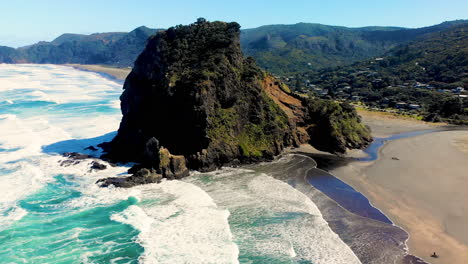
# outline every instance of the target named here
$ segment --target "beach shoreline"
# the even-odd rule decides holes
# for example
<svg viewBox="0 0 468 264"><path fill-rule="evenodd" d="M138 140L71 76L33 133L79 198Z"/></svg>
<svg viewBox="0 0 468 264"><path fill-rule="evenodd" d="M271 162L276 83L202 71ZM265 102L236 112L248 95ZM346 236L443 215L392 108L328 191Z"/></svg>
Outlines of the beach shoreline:
<svg viewBox="0 0 468 264"><path fill-rule="evenodd" d="M66 66L74 68L80 70L88 71L92 72L101 73L108 75L116 79L121 81L125 80L128 75L131 71L133 69L129 68L120 68L108 66L100 65L78 64L64 64L64 66Z"/></svg>
<svg viewBox="0 0 468 264"><path fill-rule="evenodd" d="M429 123L407 118L402 118L384 113L359 110L365 124L370 126L374 137L382 138L401 133L426 130L433 130L438 132L409 138L405 138L385 143L379 150L379 157L376 161L368 162L352 161L357 157L364 157L365 153L361 151L352 151L346 156L337 160L345 160L341 164L328 171L367 197L373 205L390 218L395 225L402 228L410 234L407 243L410 254L420 257L431 263L463 263L463 259L468 259L468 228L464 228L462 224L463 220L468 221L468 210L462 203L468 204L468 195L460 197L457 202L452 201L450 190L461 191L462 186L468 186L468 176L458 181L446 177L440 184L447 182L445 188L441 188L436 184L423 184L427 182L436 180L436 175L443 173L452 174L446 170L447 166L440 166L433 160L458 159L451 167L455 169L454 173L462 175L464 170L468 171L468 161L464 167L459 159L468 159L468 131L446 131L442 132L447 124L439 123ZM88 65L66 64L76 69L107 74L119 80L124 80L131 70L115 68L98 65ZM308 153L313 153L323 155L331 155L314 150L309 146L303 146L299 150ZM432 196L442 200L435 209L430 209L430 204L434 202L429 199L432 193L438 194ZM435 251L441 256L437 259L431 258L430 254ZM422 165L426 167L425 174L419 173ZM440 157L434 157L434 149L437 149ZM443 218L448 215L455 215L458 220L454 221L453 217ZM461 211L460 215L456 215L456 206ZM431 142L439 142L437 147L432 146ZM456 205L445 208L444 203ZM427 187L420 191L420 185ZM414 178L413 182L407 179ZM401 176L396 178L392 175Z"/></svg>
<svg viewBox="0 0 468 264"><path fill-rule="evenodd" d="M464 188L468 183L468 175L464 175L468 169L468 153L462 151L467 149L468 130L445 131L443 124L434 124L411 120L385 117L360 111L364 122L371 127L374 137L387 137L394 134L431 129L435 132L387 142L380 148L378 160L372 162L348 161L330 170L331 173L365 195L373 205L383 211L394 223L407 231L410 236L407 242L410 254L418 256L431 263L461 263L468 258L468 229L462 224L468 222L468 192ZM435 251L441 258L429 257ZM357 156L356 152L351 154L347 157Z"/></svg>

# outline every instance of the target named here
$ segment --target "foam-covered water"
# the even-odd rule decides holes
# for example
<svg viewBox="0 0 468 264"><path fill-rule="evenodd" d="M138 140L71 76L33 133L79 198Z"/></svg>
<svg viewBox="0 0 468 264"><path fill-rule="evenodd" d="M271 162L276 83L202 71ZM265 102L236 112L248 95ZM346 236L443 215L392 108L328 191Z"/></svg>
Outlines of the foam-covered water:
<svg viewBox="0 0 468 264"><path fill-rule="evenodd" d="M91 159L68 167L59 166L63 158L59 153L75 151L95 155L100 154L83 148L113 139L121 117L118 102L122 86L95 73L79 71L68 67L49 65L0 65L0 262L5 263L313 263L360 263L351 250L332 232L312 201L290 186L267 175L239 169L231 169L208 174L198 174L183 181L169 181L126 189L100 188L94 183L101 178L125 174L128 168L124 166L111 167L102 171L90 171Z"/></svg>
<svg viewBox="0 0 468 264"><path fill-rule="evenodd" d="M211 196L220 207L228 209L231 214L229 219L235 242L239 245L240 251L240 263L312 263L316 264L327 263L344 264L361 263L348 246L332 231L316 206L309 198L286 183L267 175L249 170L237 169L225 169L214 173L202 174L186 179L187 181L200 186Z"/></svg>

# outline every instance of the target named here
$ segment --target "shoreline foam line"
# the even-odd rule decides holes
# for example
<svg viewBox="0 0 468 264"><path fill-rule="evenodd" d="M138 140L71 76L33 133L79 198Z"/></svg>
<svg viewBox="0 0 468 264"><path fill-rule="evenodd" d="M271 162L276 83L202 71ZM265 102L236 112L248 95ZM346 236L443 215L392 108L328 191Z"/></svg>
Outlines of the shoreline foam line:
<svg viewBox="0 0 468 264"><path fill-rule="evenodd" d="M366 198L370 205L372 207L377 210L388 219L390 220L390 224L402 230L407 234L407 238L404 242L406 253L407 256L412 256L409 252L409 248L408 244L407 244L410 238L410 234L407 230L402 227L398 225L392 220L390 216L386 215L383 211L372 204L372 201L361 193L356 190L352 185L341 180L332 174L320 169L316 167L314 168L322 171L332 176L341 181L347 185L351 187L357 192L361 194L362 196ZM350 211L346 208L344 207L337 201L325 193L323 194L326 195L338 203L344 209L354 214L354 212ZM436 130L431 130L430 132L428 131L423 131L426 133L422 133L414 136L422 135L428 133L437 132L441 132ZM313 160L313 158L300 154L289 154L292 155L296 155L305 157ZM384 144L380 146L378 150L381 151L381 147L382 148L389 142L385 142ZM427 263L419 263L422 264L430 264L427 260L423 260ZM305 178L308 183L307 176L306 174ZM394 140L400 139L402 138L397 138L395 139L391 139ZM311 185L315 187L314 185L310 183ZM401 134L405 134L407 133L403 133ZM374 160L372 161L376 161L378 160ZM418 258L420 257L414 256Z"/></svg>
<svg viewBox="0 0 468 264"><path fill-rule="evenodd" d="M374 147L369 151L363 150L369 156L361 158L356 158L354 162L375 162L379 160L384 147L389 143L396 140L407 138L415 137L427 134L460 129L464 128L454 128L448 127L441 129L430 129L407 132L395 134L384 138L374 138L378 140L378 141L375 147ZM373 205L371 200L358 191L350 184L338 178L332 174L320 169L316 164L315 169L320 170L329 175L351 187L355 191L359 193L366 198L372 208L376 209L378 211L388 219L392 225L401 229L407 234L407 238L404 242L405 247L407 256L414 257L422 260L423 259L409 254L409 249L408 242L410 238L411 234L407 230L402 227L398 225L387 215L380 209ZM292 155L297 155L305 157L313 160L313 158L300 154L289 154ZM323 193L328 196L342 206L339 202L328 195L329 194ZM307 182L315 187L312 183L309 182L306 177ZM372 147L375 141L374 142L368 147ZM424 261L427 263L429 263L425 258ZM343 207L344 209L350 211L345 207ZM349 211L353 213L355 212Z"/></svg>
<svg viewBox="0 0 468 264"><path fill-rule="evenodd" d="M229 223L236 242L240 250L239 260L243 263L247 263L261 259L269 263L310 262L317 263L361 263L349 246L332 230L316 205L310 198L289 184L268 174L245 168L223 168L222 170L206 173L201 173L183 180L199 186L211 196L219 207L228 209L231 213Z"/></svg>
<svg viewBox="0 0 468 264"><path fill-rule="evenodd" d="M408 245L406 244L408 237L408 232L402 228L395 225L386 223L369 218L357 215L349 211L337 202L311 185L307 180L307 172L311 170L315 170L315 161L306 155L295 154L280 157L277 164L273 164L269 166L263 165L259 167L260 171L272 172L279 179L281 179L308 196L316 203L323 212L326 220L335 232L346 241L353 250L357 250L356 253L363 262L371 262L380 259L381 263L392 263L399 259L405 261L402 263L411 263L418 258L408 254ZM381 232L385 232L386 236L382 236ZM397 244L393 243L396 241L400 242Z"/></svg>
<svg viewBox="0 0 468 264"><path fill-rule="evenodd" d="M146 249L140 258L143 263L238 263L239 249L233 241L233 237L228 220L230 214L228 210L219 208L207 193L195 185L181 181L164 181L159 184L150 184L133 187L139 191L138 197L139 202L122 212L112 215L111 219L123 223L128 224L140 231L137 242Z"/></svg>
<svg viewBox="0 0 468 264"><path fill-rule="evenodd" d="M393 221L380 209L374 206L370 200L364 195L356 190L352 185L338 178L334 175L328 172L317 167L317 165L314 168L314 169L322 171L323 173L331 176L350 187L356 192L360 194L367 199L367 200L372 208L378 210L379 212L390 220L390 224L400 228L402 227L395 225ZM351 211L345 207L338 201L334 199L327 194L322 191L318 188L317 188L320 192L327 196L331 199L335 201L341 207L351 213L356 214L355 212ZM304 157L312 160L317 164L315 161L313 158L307 156L307 155L293 153L289 153L286 155L292 155ZM310 183L308 179L310 177L307 175L304 176L305 181L309 183L312 186L316 188L314 184ZM370 218L371 219L378 221L380 221L376 219ZM368 218L370 217L368 217L360 215L360 216Z"/></svg>

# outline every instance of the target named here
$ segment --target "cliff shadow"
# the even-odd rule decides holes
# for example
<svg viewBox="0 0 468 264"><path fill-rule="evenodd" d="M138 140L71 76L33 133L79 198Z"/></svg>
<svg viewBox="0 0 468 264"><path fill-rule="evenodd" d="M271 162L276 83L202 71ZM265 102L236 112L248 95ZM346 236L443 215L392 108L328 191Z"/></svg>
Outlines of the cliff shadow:
<svg viewBox="0 0 468 264"><path fill-rule="evenodd" d="M42 146L42 152L49 154L62 154L68 152L76 152L89 155L91 156L98 157L102 154L102 150L96 146L101 143L111 141L117 134L117 130L97 137L92 138L78 139L73 139L61 141L47 145Z"/></svg>

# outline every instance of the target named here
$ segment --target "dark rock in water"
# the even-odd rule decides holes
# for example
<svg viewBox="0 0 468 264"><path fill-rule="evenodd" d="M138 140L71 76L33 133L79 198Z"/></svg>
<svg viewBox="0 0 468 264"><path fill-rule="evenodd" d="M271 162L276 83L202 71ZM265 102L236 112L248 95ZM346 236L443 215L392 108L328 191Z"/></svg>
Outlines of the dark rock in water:
<svg viewBox="0 0 468 264"><path fill-rule="evenodd" d="M133 166L128 170L128 174L133 174L137 173L140 169L142 169L146 167L141 164L137 164Z"/></svg>
<svg viewBox="0 0 468 264"><path fill-rule="evenodd" d="M144 155L144 159L143 161L144 163L153 167L158 167L160 162L159 151L160 145L159 147L159 142L155 137L151 137L146 143L145 146Z"/></svg>
<svg viewBox="0 0 468 264"><path fill-rule="evenodd" d="M86 160L92 159L96 159L95 158L89 155L79 153L75 152L68 152L63 154L63 156L67 158L67 159L60 161L59 161L61 166L69 166L76 165ZM100 163L99 161L93 160L90 165L90 171L95 170L103 170L107 168L108 167L104 164Z"/></svg>
<svg viewBox="0 0 468 264"><path fill-rule="evenodd" d="M162 147L159 152L160 160L160 169L164 177L170 179L180 179L189 175L189 171L186 165L185 157L181 155L177 156L170 154L168 150Z"/></svg>
<svg viewBox="0 0 468 264"><path fill-rule="evenodd" d="M141 168L130 177L113 177L109 178L101 179L96 182L98 184L102 187L107 187L112 185L116 187L127 188L143 184L155 183L159 183L162 179L162 175L157 173L154 169Z"/></svg>
<svg viewBox="0 0 468 264"><path fill-rule="evenodd" d="M93 161L91 164L91 165L90 169L99 170L103 170L107 168L107 166L96 161Z"/></svg>
<svg viewBox="0 0 468 264"><path fill-rule="evenodd" d="M142 163L149 167L159 167L156 152L158 145L163 146L176 155L185 156L188 167L201 170L213 170L235 158L244 162L269 160L286 146L293 144L293 132L290 128L287 116L265 92L260 84L264 75L263 71L257 67L252 59L244 59L239 44L239 25L235 23L213 22L215 23L201 22L189 26L173 28L159 33L150 39L146 48L136 61L134 69L125 82L124 91L121 97L123 118L117 135L111 143L105 156L117 161L132 161Z"/></svg>
<svg viewBox="0 0 468 264"><path fill-rule="evenodd" d="M90 158L92 158L92 157L88 155L75 152L66 152L68 153L64 153L63 156L74 160L82 160Z"/></svg>
<svg viewBox="0 0 468 264"><path fill-rule="evenodd" d="M188 26L180 26L159 32L148 40L148 44L136 61L133 69L125 81L121 103L123 117L116 137L111 142L98 145L106 152L101 158L116 162L138 162L142 168L154 169L165 178L174 179L188 176L188 169L210 171L225 165L235 165L270 160L286 147L309 143L321 150L342 154L348 148L360 148L368 144L371 140L368 128L361 124L358 116L352 107L329 101L306 99L291 93L287 86L259 68L253 59L243 57L239 41L240 27L237 23L211 22L200 20Z"/></svg>
<svg viewBox="0 0 468 264"><path fill-rule="evenodd" d="M86 150L97 151L99 150L95 147L93 146L89 146L84 149Z"/></svg>
<svg viewBox="0 0 468 264"><path fill-rule="evenodd" d="M82 161L86 159L92 158L91 156L75 152L67 152L62 155L68 159L60 161L60 165L63 166L70 166L79 164Z"/></svg>
<svg viewBox="0 0 468 264"><path fill-rule="evenodd" d="M79 164L80 162L80 161L69 159L65 160L59 161L60 162L60 166L66 167Z"/></svg>

